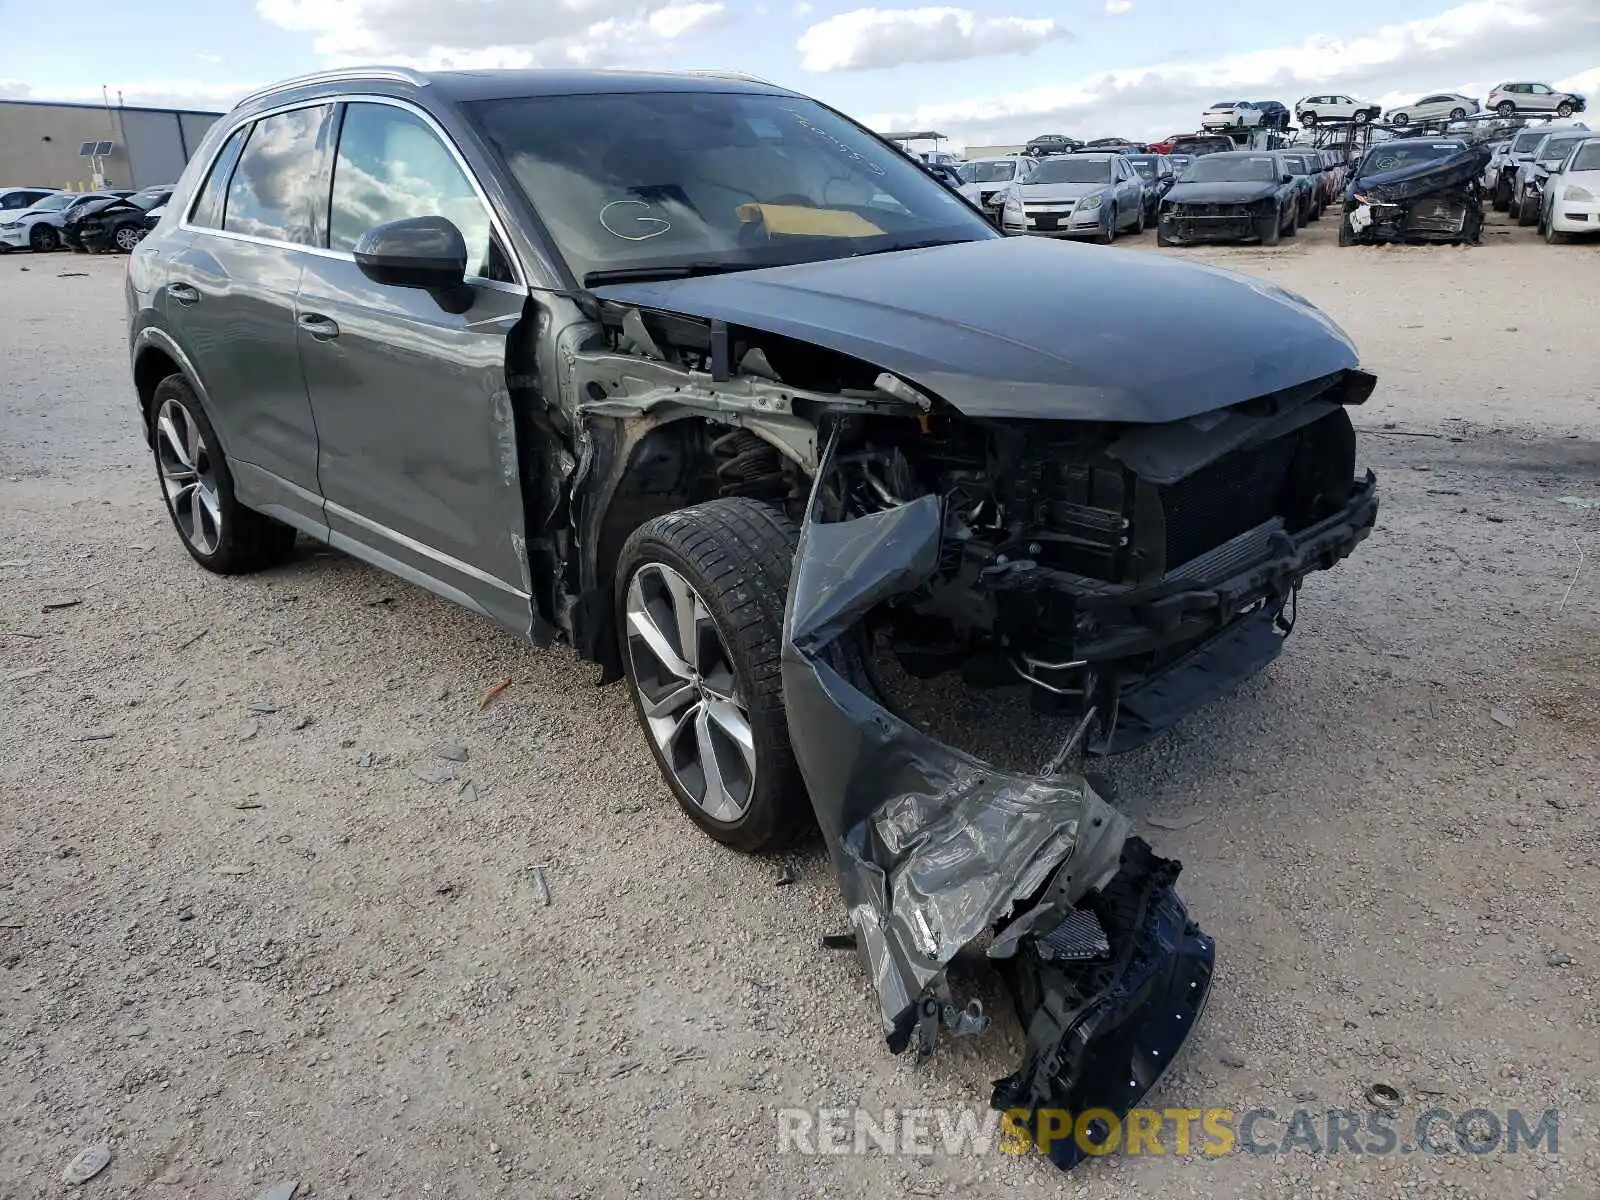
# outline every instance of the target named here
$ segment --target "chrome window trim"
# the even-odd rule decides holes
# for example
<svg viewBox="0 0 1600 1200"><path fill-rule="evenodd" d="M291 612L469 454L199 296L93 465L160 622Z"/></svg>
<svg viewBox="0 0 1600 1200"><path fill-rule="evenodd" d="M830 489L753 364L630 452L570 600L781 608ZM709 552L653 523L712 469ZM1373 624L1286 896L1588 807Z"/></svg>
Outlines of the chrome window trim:
<svg viewBox="0 0 1600 1200"><path fill-rule="evenodd" d="M461 170L486 213L516 278L510 283L469 274L464 280L472 285L521 294L528 292L527 273L506 228L477 177L453 139L430 113L413 102L401 98L367 93L352 93L298 100L242 117L228 126L199 176L201 185L188 200L179 223L180 230L282 249L300 251L320 257L355 262L350 252L191 224L191 218L218 158L234 133L242 127L282 113L326 105L374 103L401 109L418 117L439 139ZM337 156L337 143L332 148L335 161L330 162L330 183ZM240 156L249 148L248 138Z"/></svg>
<svg viewBox="0 0 1600 1200"><path fill-rule="evenodd" d="M251 92L240 98L234 105L236 109L275 93L318 84L345 81L368 81L377 80L404 83L419 87L429 86L432 82L425 74L405 68L373 66L338 68L294 76Z"/></svg>

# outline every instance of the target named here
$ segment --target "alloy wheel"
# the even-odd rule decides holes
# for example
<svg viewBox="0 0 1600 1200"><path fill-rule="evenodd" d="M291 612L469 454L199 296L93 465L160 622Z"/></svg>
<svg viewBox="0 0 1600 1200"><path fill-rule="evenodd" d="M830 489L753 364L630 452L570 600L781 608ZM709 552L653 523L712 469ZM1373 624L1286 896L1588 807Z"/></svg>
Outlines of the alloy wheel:
<svg viewBox="0 0 1600 1200"><path fill-rule="evenodd" d="M139 243L142 239L142 232L130 226L124 226L115 231L114 240L116 247L124 252L131 252Z"/></svg>
<svg viewBox="0 0 1600 1200"><path fill-rule="evenodd" d="M161 406L155 427L158 468L165 492L181 534L201 555L212 555L216 550L222 538L222 519L216 464L197 423L185 405L175 399L167 399Z"/></svg>
<svg viewBox="0 0 1600 1200"><path fill-rule="evenodd" d="M645 562L629 582L626 604L627 640L633 682L650 733L678 786L709 818L721 822L737 822L750 803L756 784L755 750L748 707L737 690L734 666L726 643L703 599L685 577L665 563Z"/></svg>

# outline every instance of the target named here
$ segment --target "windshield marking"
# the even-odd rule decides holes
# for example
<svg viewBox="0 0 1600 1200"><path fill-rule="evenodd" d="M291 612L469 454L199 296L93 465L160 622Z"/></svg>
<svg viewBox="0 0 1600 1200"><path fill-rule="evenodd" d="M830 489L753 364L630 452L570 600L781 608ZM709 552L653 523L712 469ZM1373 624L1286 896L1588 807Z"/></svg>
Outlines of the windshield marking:
<svg viewBox="0 0 1600 1200"><path fill-rule="evenodd" d="M666 233L671 229L671 224L663 218L645 215L634 215L631 219L642 225L658 227L646 233L625 233L609 224L607 215L612 209L621 206L635 206L648 209L652 206L648 202L636 200L617 200L607 204L599 211L598 218L601 225L613 235L626 241L637 242L645 241Z"/></svg>

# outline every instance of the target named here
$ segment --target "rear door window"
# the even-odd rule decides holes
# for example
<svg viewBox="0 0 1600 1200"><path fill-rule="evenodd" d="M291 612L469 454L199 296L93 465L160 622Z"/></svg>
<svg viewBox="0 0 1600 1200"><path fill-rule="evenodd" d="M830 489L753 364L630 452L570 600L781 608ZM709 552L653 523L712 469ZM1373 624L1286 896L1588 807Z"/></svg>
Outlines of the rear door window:
<svg viewBox="0 0 1600 1200"><path fill-rule="evenodd" d="M292 110L263 118L254 125L227 188L222 228L229 232L300 245L317 245L320 240L318 227L322 197L327 194L323 167L322 140L333 105L319 105Z"/></svg>
<svg viewBox="0 0 1600 1200"><path fill-rule="evenodd" d="M334 164L329 245L336 250L351 250L362 235L377 225L396 220L425 216L444 216L460 229L468 248L468 275L512 283L507 257L494 237L489 214L464 169L430 124L409 110L385 104L354 102L346 106Z"/></svg>

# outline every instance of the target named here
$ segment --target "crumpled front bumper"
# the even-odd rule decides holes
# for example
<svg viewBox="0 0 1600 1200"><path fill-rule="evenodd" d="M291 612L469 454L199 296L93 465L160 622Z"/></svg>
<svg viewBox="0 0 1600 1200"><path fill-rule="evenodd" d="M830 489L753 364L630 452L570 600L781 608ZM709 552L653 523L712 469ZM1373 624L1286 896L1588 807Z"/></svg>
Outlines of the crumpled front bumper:
<svg viewBox="0 0 1600 1200"><path fill-rule="evenodd" d="M988 1024L978 1011L951 999L944 971L959 950L988 933L995 935L987 951L1011 980L1030 1047L1022 1066L994 1093L996 1105L1036 1112L1049 1107L1106 1108L1120 1115L1139 1100L1188 1034L1209 987L1213 946L1190 922L1172 887L1179 864L1156 858L1081 775L1029 776L1004 772L921 733L872 697L859 672L857 626L874 607L921 585L937 568L943 514L932 495L868 516L831 523L820 520L820 492L830 474L836 442L829 441L800 536L786 614L782 671L791 741L837 873L860 955L876 990L884 1036L896 1054L914 1042L926 1052L942 1031L978 1032Z"/></svg>

